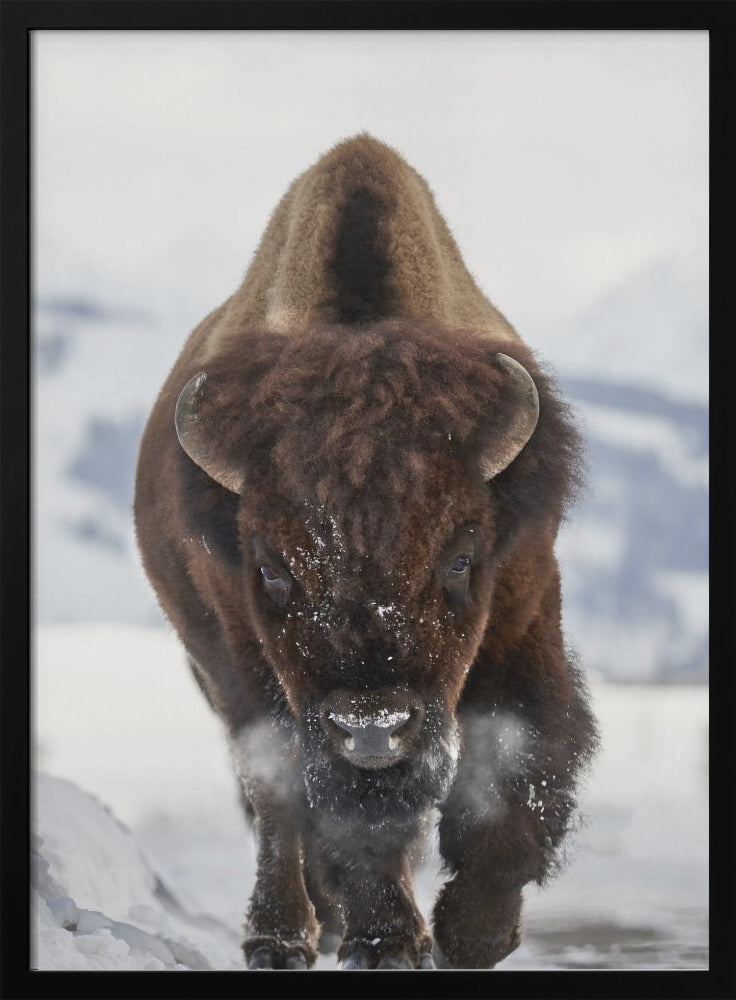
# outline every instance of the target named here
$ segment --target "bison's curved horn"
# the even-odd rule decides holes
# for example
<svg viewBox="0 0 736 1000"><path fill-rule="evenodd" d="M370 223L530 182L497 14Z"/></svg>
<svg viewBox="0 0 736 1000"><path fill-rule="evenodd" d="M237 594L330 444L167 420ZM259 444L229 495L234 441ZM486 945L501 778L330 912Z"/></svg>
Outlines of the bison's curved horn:
<svg viewBox="0 0 736 1000"><path fill-rule="evenodd" d="M234 493L241 493L243 473L229 466L217 458L211 431L207 433L202 421L202 405L207 374L201 371L186 383L178 398L175 411L175 425L178 438L183 450L201 469L222 486Z"/></svg>
<svg viewBox="0 0 736 1000"><path fill-rule="evenodd" d="M495 363L501 367L509 377L513 386L513 397L515 401L514 415L510 425L502 441L494 443L494 449L481 456L480 464L485 479L490 480L509 466L522 450L533 434L539 417L539 399L535 383L525 368L512 358L499 352L494 359Z"/></svg>

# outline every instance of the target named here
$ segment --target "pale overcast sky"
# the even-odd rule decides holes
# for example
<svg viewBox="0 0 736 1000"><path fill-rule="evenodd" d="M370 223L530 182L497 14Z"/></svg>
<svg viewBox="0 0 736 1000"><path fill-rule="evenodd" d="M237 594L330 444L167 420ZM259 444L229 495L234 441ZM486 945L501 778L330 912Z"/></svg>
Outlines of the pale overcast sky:
<svg viewBox="0 0 736 1000"><path fill-rule="evenodd" d="M708 32L135 32L66 32L34 32L37 273L40 291L83 291L87 286L116 301L160 310L174 298L192 323L234 290L272 210L292 179L338 140L365 129L396 148L427 178L470 266L486 293L521 331L551 326L586 309L607 289L661 258L675 258L701 279L707 266L708 147Z"/></svg>

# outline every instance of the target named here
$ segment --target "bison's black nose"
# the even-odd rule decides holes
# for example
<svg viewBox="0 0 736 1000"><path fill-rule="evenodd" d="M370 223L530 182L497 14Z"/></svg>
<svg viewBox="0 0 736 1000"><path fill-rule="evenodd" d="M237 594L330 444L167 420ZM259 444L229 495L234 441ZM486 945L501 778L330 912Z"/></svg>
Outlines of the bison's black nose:
<svg viewBox="0 0 736 1000"><path fill-rule="evenodd" d="M410 711L396 711L372 716L340 715L332 712L328 716L329 720L341 731L343 752L355 765L383 766L391 763L402 754L401 731L410 719Z"/></svg>
<svg viewBox="0 0 736 1000"><path fill-rule="evenodd" d="M424 711L422 700L405 688L381 688L363 692L336 689L322 702L320 714L321 725L335 752L357 767L366 768L378 768L390 766L410 753L412 744L420 729Z"/></svg>

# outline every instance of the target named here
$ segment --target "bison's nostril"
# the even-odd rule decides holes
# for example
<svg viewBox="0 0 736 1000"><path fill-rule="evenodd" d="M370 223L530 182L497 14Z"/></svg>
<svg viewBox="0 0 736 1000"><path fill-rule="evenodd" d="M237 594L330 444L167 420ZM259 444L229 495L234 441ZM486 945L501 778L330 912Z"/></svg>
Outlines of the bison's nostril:
<svg viewBox="0 0 736 1000"><path fill-rule="evenodd" d="M357 763L380 760L389 763L395 758L401 747L400 731L405 727L411 716L410 711L396 711L390 712L386 710L363 715L352 713L327 712L327 718L336 737L339 733L343 750L349 755L350 759Z"/></svg>

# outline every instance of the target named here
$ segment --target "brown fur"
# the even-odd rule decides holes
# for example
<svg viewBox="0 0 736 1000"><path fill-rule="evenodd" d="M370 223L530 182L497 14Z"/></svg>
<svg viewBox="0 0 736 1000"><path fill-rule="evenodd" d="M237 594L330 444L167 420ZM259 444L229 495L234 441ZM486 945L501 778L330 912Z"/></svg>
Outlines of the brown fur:
<svg viewBox="0 0 736 1000"><path fill-rule="evenodd" d="M574 805L575 777L594 747L595 734L580 675L566 656L560 629L560 585L553 549L557 528L578 483L578 438L550 377L471 279L426 184L397 154L365 135L341 144L295 181L274 214L241 289L193 331L154 408L142 444L136 495L136 527L146 570L185 647L200 685L237 744L245 799L259 834L259 869L248 918L245 952L251 963L266 954L275 965L314 959L320 926L344 930L341 958L370 967L417 966L432 938L412 896L409 855L430 805L441 807L440 844L449 877L433 913L437 951L454 967L491 967L518 944L521 887L548 875ZM324 720L326 710L349 712L356 699L387 710L412 709L413 725L403 730L402 756L391 767L356 767ZM506 374L493 360L499 351L522 363L534 380L540 397L540 422L521 454L488 484L481 475L478 456L502 437L515 405ZM176 440L173 411L181 388L201 369L207 373L200 421L218 458L242 471L242 496L227 491L193 463ZM259 567L276 567L288 595L282 607L269 597ZM472 548L472 570L460 579L447 568ZM456 766L450 748L458 725L463 746Z"/></svg>

